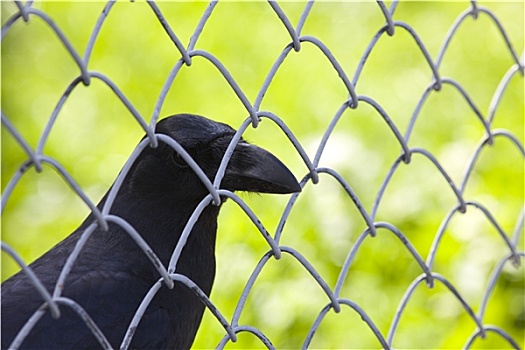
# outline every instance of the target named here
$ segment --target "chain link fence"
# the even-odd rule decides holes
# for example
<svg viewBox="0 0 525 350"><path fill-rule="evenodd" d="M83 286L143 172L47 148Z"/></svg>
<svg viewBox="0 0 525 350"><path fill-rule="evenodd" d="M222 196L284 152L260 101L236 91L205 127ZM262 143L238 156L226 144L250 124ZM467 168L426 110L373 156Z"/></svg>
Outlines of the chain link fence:
<svg viewBox="0 0 525 350"><path fill-rule="evenodd" d="M523 155L523 54L518 53L523 41L523 3L433 3L275 3L127 3L55 4L2 2L2 280L21 267L28 275L50 313L69 307L80 311L82 306L61 297L61 289L46 290L26 264L53 245L43 239L41 230L54 232L48 240L56 242L79 223L87 208L95 214L95 225L106 226L107 213L97 210L95 202L111 183L141 133L156 143L155 126L159 118L182 109L226 122L279 156L301 180L303 192L286 197L236 197L224 207L218 237L218 272L212 297L200 296L208 307L194 347L341 348L393 348L522 348L525 323L523 261ZM103 347L110 347L102 333L79 311ZM73 202L79 209L70 220L58 205ZM18 348L33 326L29 321L11 345ZM49 179L52 167L69 189ZM119 43L116 38L130 31L131 40ZM150 46L126 48L133 40ZM152 77L132 83L134 74ZM140 322L140 308L128 329ZM67 66L54 61L56 57L67 57ZM128 349L130 338L125 337L119 347ZM218 195L219 188L212 190L207 202ZM75 262L74 257L63 267L66 272ZM184 89L198 95L189 101ZM167 278L169 269L161 267L161 274ZM30 72L33 63L39 73Z"/></svg>

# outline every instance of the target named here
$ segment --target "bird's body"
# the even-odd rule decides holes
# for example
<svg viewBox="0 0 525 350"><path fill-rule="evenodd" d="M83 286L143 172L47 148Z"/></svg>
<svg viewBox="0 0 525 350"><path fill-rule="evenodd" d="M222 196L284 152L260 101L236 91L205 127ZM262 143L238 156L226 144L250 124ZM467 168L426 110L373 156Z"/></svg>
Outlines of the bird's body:
<svg viewBox="0 0 525 350"><path fill-rule="evenodd" d="M125 230L115 223L110 222L108 232L98 228L87 241L65 282L62 296L73 300L85 310L103 332L114 348L119 347L132 318L146 294L161 277L156 268ZM135 162L122 185L109 214L123 218L141 235L166 267L169 261L186 223L200 201L207 195L208 191L194 172L171 147L161 141L157 149L146 148ZM130 349L187 349L191 346L202 317L205 306L191 290L181 283L176 283L174 288L161 287L148 307L133 336ZM224 176L221 187L226 189L259 192L289 193L301 190L296 180L284 165L269 153L242 140L236 147ZM157 125L157 132L170 136L182 145L212 181L223 155L235 132L231 127L198 116L181 115L164 119ZM215 245L219 207L211 204L206 207L193 227L178 262L176 272L190 278L205 294L210 295L215 273ZM22 344L22 349L97 349L101 346L77 313L62 305L60 318L54 320L48 311L31 331ZM7 348L22 327L43 302L25 274L20 272L2 283L2 349ZM30 265L47 290L52 292L65 262L83 232L96 219L91 214L72 234ZM103 208L107 194L97 206Z"/></svg>

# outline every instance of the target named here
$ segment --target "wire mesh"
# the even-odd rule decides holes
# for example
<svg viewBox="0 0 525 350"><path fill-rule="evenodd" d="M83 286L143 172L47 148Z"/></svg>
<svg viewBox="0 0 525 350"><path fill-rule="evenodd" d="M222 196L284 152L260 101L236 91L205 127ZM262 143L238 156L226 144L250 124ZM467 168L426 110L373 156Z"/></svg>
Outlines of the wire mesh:
<svg viewBox="0 0 525 350"><path fill-rule="evenodd" d="M16 120L21 116L11 114L10 101L14 97L7 88L2 96L2 118L3 138L14 139L14 149L25 154L23 161L15 164L15 171L7 176L8 180L3 187L2 200L3 225L5 229L4 209L13 201L15 191L24 185L23 180L32 168L40 175L46 172L46 167L52 167L70 187L72 192L82 200L95 216L95 220L85 231L80 242L65 264L54 291L46 290L35 275L16 251L3 241L2 248L5 254L15 260L17 265L29 276L35 288L35 294L40 296L47 307L37 310L20 331L9 348L19 348L35 323L47 311L58 317L60 308L70 308L76 312L91 330L103 349L118 346L125 349L129 348L135 327L157 291L165 284L169 287L175 283L182 283L191 288L197 288L200 297L210 312L206 315L221 326L222 338L212 339L219 349L237 342L239 334L247 333L252 334L256 344L269 348L280 347L351 347L355 348L366 347L355 339L363 336L355 329L367 329L374 340L365 346L379 346L383 348L406 347L416 347L420 348L433 346L423 342L420 336L408 331L402 333L401 326L412 303L424 308L432 303L432 296L426 295L423 302L416 295L422 283L429 289L443 288L447 297L452 297L462 310L457 314L468 319L469 331L462 328L458 336L464 347L469 349L477 341L492 336L500 340L500 344L513 348L523 347L523 332L509 331L505 326L488 323L486 310L494 301L491 297L507 266L512 264L515 269L510 276L523 275L521 261L525 255L523 245L523 187L502 188L499 192L521 192L519 203L503 203L509 198L503 195L497 198L498 203L494 204L486 197L470 194L469 184L485 174L486 170L480 163L482 155L499 144L506 144L504 157L519 154L514 158L522 162L525 151L523 145L523 131L514 124L509 128L498 128L494 126L498 118L505 119L508 115L498 115L498 110L509 94L519 95L522 104L513 104L509 109L514 111L523 128L523 87L512 83L517 80L522 86L524 70L523 53L520 59L512 42L514 33L506 30L506 23L502 22L491 8L483 6L474 1L462 4L463 12L459 13L444 35L440 33L440 43L437 55L433 56L424 39L411 23L398 20L396 14L405 3L394 1L388 6L382 1L369 5L366 10L381 16L381 22L376 28L371 40L367 41L363 51L359 51L359 60L354 71L350 65L342 64L333 53L333 49L314 33L302 34L316 9L324 5L307 2L300 5L297 23L294 27L284 4L273 1L264 4L275 19L272 26L286 35L287 41L283 44L276 59L266 57L272 63L256 91L253 101L248 97L252 92L248 93L241 86L229 65L211 50L199 48L199 44L222 4L214 1L207 4L196 25L185 31L190 33L187 47L183 43L182 36L175 28L179 27L172 18L182 19L185 13L175 13L165 3L145 2L150 11L165 33L161 40L170 42L172 49L170 56L171 64L155 102L149 122L127 95L111 77L111 72L99 72L90 68L93 61L93 54L109 20L120 16L119 11L125 11L113 1L98 5L101 12L94 24L82 57L77 44L72 44L71 33L63 32L58 24L59 17L41 9L30 1L23 3L15 0L16 9L11 10L9 17L3 18L2 31L2 44L8 39L15 40L23 31L18 23L41 21L48 31L67 51L61 54L70 56L76 66L76 72L59 97L49 117L38 115L46 121L45 126L37 138L36 146L25 135L25 129L32 126L16 124ZM138 232L122 218L110 214L112 202L126 173L140 152L147 147L154 147L162 140L184 155L184 150L175 142L155 133L155 126L161 116L161 112L169 102L170 91L174 90L175 80L186 70L198 70L197 60L205 60L226 82L227 90L232 91L243 110L236 114L239 127L236 135L229 147L213 182L209 181L196 164L191 164L206 184L209 192L196 209L184 229L182 237L174 251L169 266L161 266L155 254L147 251L147 245ZM47 154L45 150L59 117L73 94L80 86L91 87L97 81L107 86L116 99L122 103L130 120L147 136L137 147L126 161L123 170L117 179L103 210L98 209L93 199L77 181L65 165L55 157ZM107 229L109 222L119 224L135 240L159 271L160 279L153 285L141 304L137 306L137 311L121 344L109 344L103 333L78 303L62 296L63 286L85 242L96 227ZM199 215L206 206L220 202L219 195L230 197L241 210L237 215L245 215L264 239L266 249L249 275L243 275L245 284L238 291L229 291L236 300L234 308L225 310L218 306L224 295L215 291L210 300L189 278L177 273L176 264L188 236ZM290 196L281 213L273 235L263 223L261 208L249 205L247 200L220 188L221 180L234 147L242 135L249 132L250 128L259 128L262 139L271 140L275 137L283 137L300 162L295 173L303 176L300 183L304 191ZM278 80L279 74L290 61L294 64L292 51L299 55L316 53L339 81L338 90L343 91L345 97L338 101L338 109L321 113L321 121L298 117L299 122L292 121L290 117L281 115L278 107L268 110L260 108L274 85L284 83ZM401 35L407 35L412 42L411 49L417 51L424 63L421 69L429 72L423 81L424 87L417 94L415 107L405 122L399 118L387 107L388 103L380 103L373 89L384 89L381 83L373 82L372 89L366 82L366 73L374 52L386 36L394 38ZM255 306L249 299L268 301L282 292L286 285L277 287L265 287L271 295L263 299L256 290L256 282L262 279L261 275L273 261L280 263L288 258L294 260L306 273L301 278L305 284L321 287L323 298L299 299L302 303L301 310L295 309L294 313L301 314L304 308L310 310L307 326L303 327L293 339L302 339L302 343L281 343L286 334L294 330L291 325L284 334L260 321L254 321L254 316L247 316ZM476 101L476 87L465 88L457 78L447 76L443 66L453 41L461 32L467 21L483 19L487 20L483 23L497 32L501 48L494 56L506 56L508 64L503 68L507 71L499 78L499 83L494 92L481 103ZM408 263L417 267L417 274L411 276L409 283L405 284L402 295L398 297L400 291L393 288L391 298L397 306L394 312L369 311L370 303L359 301L359 294L353 294L355 289L364 287L364 293L375 294L377 286L363 286L355 281L366 272L359 269L358 255L368 254L379 246L366 247L372 237L384 245L395 244L395 240L399 241L412 261ZM366 176L374 172L349 156L346 146L333 152L328 150L330 142L341 137L339 133L341 126L348 127L344 120L368 106L373 112L368 117L381 120L388 129L389 137L395 138L396 145L384 150L385 154L395 154L391 159L384 155L380 159L387 164L384 173L378 171L370 175L380 179L376 187L363 190L355 185L360 182L352 177ZM478 210L477 221L467 223L463 230L469 232L476 231L456 245L474 245L485 236L491 236L490 245L498 246L490 255L493 259L486 263L491 269L478 267L479 271L466 270L450 275L450 270L443 270L443 262L438 262L438 255L453 245L447 238L451 234L454 218ZM401 186L396 180L404 165L410 169L414 177L408 177L408 181L428 182L426 189L431 193L430 198L440 202L433 210L440 215L440 225L434 230L421 222L417 229L425 228L425 236L432 235L432 243L427 246L422 244L416 232L412 230L410 224L404 223L388 210L381 210L393 196L397 205L408 208L414 203L421 203L417 199L418 195L403 188L397 191L395 186ZM301 230L300 219L302 209L297 207L304 202L319 206L328 205L329 211L318 209L325 217L323 222L318 223L319 237L325 236L333 246L338 244L331 231L334 227L348 236L343 239L352 244L344 246L345 256L335 254L337 274L335 278L326 272L324 263L335 251L325 250L323 244L313 245L320 251L316 252L299 244L286 245L281 242L292 234ZM437 138L434 133L452 133L459 128L459 124L466 125L477 140L477 144L460 144L463 154L470 154L463 163L463 174L459 176L451 175L450 164L442 162L443 153L434 151L431 142L422 142ZM418 129L425 108L433 96L446 90L455 92L461 99L444 101L446 105L439 113L450 113L453 104L459 104L468 111L456 118L458 125L439 124L439 119L435 124L441 131L432 128ZM352 216L348 213L347 218L360 217L360 221L335 225L328 222L341 219L335 214L340 203L335 199L340 193L352 203L352 210L357 210L357 214ZM354 162L362 174L351 173L343 166L331 166L329 160L337 154L347 162ZM481 295L473 297L462 279L478 279L483 286ZM313 142L307 142L305 138L297 136L302 133L297 128L306 128L310 123L320 127L312 129L320 139ZM337 316L350 313L348 309L356 313L365 328L356 328L344 318L337 322ZM377 124L371 124L373 128L367 127L367 121L355 126L357 133L376 133L376 138L387 137L378 131ZM522 301L517 303L521 320L514 320L518 328L522 328L525 312ZM397 278L407 266L393 260L391 268L398 271L392 274ZM522 298L524 290L522 277L512 298ZM356 51L349 37L338 43L347 50ZM444 187L437 187L436 183L444 184L450 195L443 200L440 193ZM388 90L393 99L400 98L394 83ZM338 187L320 187L324 179L331 179ZM386 251L378 249L379 255L371 256L370 260L381 260ZM305 233L288 241L292 243L308 239ZM263 126L274 123L276 127L272 136ZM439 307L432 307L425 315L439 314ZM391 62L390 70L397 70L403 62ZM518 166L516 171L510 173L510 177L517 173L523 176L523 166ZM363 10L357 3L347 3L350 9ZM513 228L500 224L502 220L515 222ZM502 214L497 205L508 205L508 210ZM8 159L3 151L2 160L3 169L7 164ZM501 173L509 170L495 165L495 171ZM488 72L476 72L481 81ZM222 260L222 264L239 264L239 261L226 261ZM473 254L484 254L484 250L475 248ZM457 263L453 268L464 269L464 265ZM4 237L10 237L11 232L3 230ZM250 45L262 45L259 41L253 40ZM419 211L416 220L425 220ZM4 60L2 65L4 70L10 69ZM238 51L242 52L250 48L238 47ZM136 7L141 4L125 4L129 7ZM108 118L105 123L118 123ZM436 343L445 346L449 343L445 341ZM486 112L481 108L482 104L487 104ZM278 280L289 278L279 274ZM454 255L446 256L451 259L458 259ZM256 53L264 55L264 48ZM227 37L214 39L228 41ZM504 314L502 318L516 317ZM337 23L349 27L350 23ZM451 146L452 153L459 151ZM425 338L434 334L424 333ZM361 92L357 84L364 86ZM352 36L361 36L357 31ZM394 239L386 238L390 233ZM310 301L321 300L319 304ZM271 313L267 309L261 313ZM202 328L208 325L205 320ZM426 321L412 320L416 323ZM333 191L331 196L326 190ZM281 103L289 102L285 98ZM291 282L289 288L295 288ZM330 326L323 328L324 323ZM337 98L344 95L338 93ZM146 11L144 6L140 11ZM307 193L315 191L314 195ZM298 228L293 228L294 222ZM402 335L402 340L396 340Z"/></svg>

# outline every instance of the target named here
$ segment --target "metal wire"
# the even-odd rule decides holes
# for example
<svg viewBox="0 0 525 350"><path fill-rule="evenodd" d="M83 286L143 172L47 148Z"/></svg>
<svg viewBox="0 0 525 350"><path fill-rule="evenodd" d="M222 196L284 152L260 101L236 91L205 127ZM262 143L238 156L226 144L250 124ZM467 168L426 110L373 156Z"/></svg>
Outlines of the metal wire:
<svg viewBox="0 0 525 350"><path fill-rule="evenodd" d="M393 1L389 10L381 0L376 3L385 21L367 45L350 81L348 69L341 65L325 43L314 35L300 35L315 3L308 0L295 27L276 1L270 0L268 4L286 31L290 41L283 49L267 74L252 104L224 63L212 53L197 48L200 36L217 5L217 1L210 1L185 48L161 10L154 1L148 0L148 5L181 56L168 74L157 100L149 123L113 81L106 74L89 70L90 57L108 17L113 13L115 1L109 1L105 4L89 38L83 58L48 14L34 7L32 2L15 1L17 12L3 22L1 35L3 41L17 21L31 22L37 17L43 20L64 46L80 70L79 74L65 89L55 107L34 150L10 120L11 116L1 113L2 126L27 156L2 192L2 211L20 180L32 166L40 173L44 163L54 168L93 212L95 220L84 232L65 264L52 294L43 287L37 277L12 248L2 242L2 250L14 259L35 287L35 294L42 298L42 307L34 313L9 347L17 350L39 319L48 311L55 317L60 317L59 308L72 308L91 330L103 348L112 348L105 336L82 307L73 300L61 296L65 281L90 234L98 227L107 230L109 221L119 225L130 235L162 276L151 288L136 312L121 345L122 350L129 348L137 325L150 302L164 282L171 289L175 283L181 283L193 290L226 331L216 348L224 348L229 341L237 342L237 333L250 332L267 348L274 348L271 339L256 327L238 323L247 306L246 302L261 272L272 258L279 260L284 253L296 260L326 295L326 304L312 306L319 311L304 339L303 348L308 348L328 312L332 310L339 313L344 305L357 312L383 348L393 348L399 324L416 288L424 281L432 289L437 280L456 298L475 325L471 334L465 334L465 347L469 348L477 337L484 338L489 331L504 339L512 348L519 348L521 340L515 339L502 328L484 322L485 312L496 283L508 261L518 267L525 254L519 250L518 242L523 239L524 211L520 212L512 236L500 226L495 215L480 202L464 196L467 183L475 171L479 155L497 139L506 140L525 158L524 146L511 130L491 128L495 113L507 90L510 80L519 73L524 76L523 56L519 58L502 23L491 10L472 1L451 26L436 57L432 58L423 40L411 25L393 18L399 1ZM222 178L237 142L250 125L256 128L263 118L277 125L304 162L305 174L300 186L318 183L320 174L334 178L350 199L362 217L360 234L343 262L335 286L331 287L317 270L315 261L311 261L293 247L280 245L284 226L302 193L292 194L288 202L273 237L258 218L257 214L238 196L220 188ZM59 162L44 153L44 147L58 115L72 92L79 84L90 85L93 77L106 84L123 104L147 135L131 155L115 183L102 210L98 209L72 177ZM199 177L209 192L188 220L168 266L164 266L135 229L123 219L109 214L112 204L125 176L136 158L146 147L156 147L160 139L179 153ZM207 59L224 78L246 110L248 116L238 129L221 163L215 179L211 182L193 159L177 142L154 132L161 108L182 66L190 66L196 56ZM220 204L220 196L228 197L241 208L263 237L269 249L256 266L242 291L230 323L193 281L177 273L177 262L195 222L206 206ZM310 157L290 127L275 113L259 109L272 81L292 50L300 54L306 44L315 47L343 82L347 96L323 133L314 156ZM327 143L344 112L349 109L357 109L364 104L370 105L384 121L399 144L401 153L393 162L379 188L371 210L367 210L349 182L335 169L319 165ZM423 272L408 286L391 322L388 334L382 333L362 306L341 295L344 282L351 273L354 259L365 241L377 235L378 231L390 232L398 238ZM371 97L358 94L357 86L369 56L384 33L393 36L402 31L408 33L414 40L432 75L427 87L420 97L404 135L382 105ZM403 161L407 166L414 156L429 161L436 173L444 180L456 199L443 219L427 254L416 249L405 233L396 227L395 217L392 222L374 221L384 194ZM459 288L435 270L435 258L451 220L457 213L465 213L469 207L477 208L496 231L499 239L506 247L506 253L493 270L477 314ZM443 77L439 69L451 41L461 29L461 24L470 16L476 18L486 15L496 27L513 62L494 93L486 116L476 105L466 89L451 77ZM409 141L421 110L432 93L440 90L446 84L457 90L477 118L472 124L481 123L484 132L467 165L465 172L458 186L435 155L429 149L410 147Z"/></svg>

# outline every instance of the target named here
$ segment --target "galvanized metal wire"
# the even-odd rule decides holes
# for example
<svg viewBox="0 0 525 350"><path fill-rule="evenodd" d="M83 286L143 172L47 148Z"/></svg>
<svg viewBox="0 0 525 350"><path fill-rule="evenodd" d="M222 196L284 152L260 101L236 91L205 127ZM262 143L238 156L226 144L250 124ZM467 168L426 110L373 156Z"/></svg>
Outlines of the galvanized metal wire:
<svg viewBox="0 0 525 350"><path fill-rule="evenodd" d="M65 89L48 120L36 147L32 147L11 121L15 117L2 112L2 126L28 156L2 191L2 212L23 176L32 168L41 173L44 162L55 170L92 211L95 219L85 231L62 270L54 291L47 291L16 251L2 241L2 250L14 259L30 280L43 303L20 331L10 347L17 350L39 319L48 311L55 318L60 317L60 308L72 308L91 330L103 348L112 348L103 333L79 303L62 296L64 284L87 240L97 227L107 230L109 223L117 224L128 233L156 267L161 277L151 288L136 312L120 345L121 349L129 349L135 327L160 287L173 288L174 283L181 283L194 290L224 328L224 338L218 340L217 348L223 348L230 342L237 342L237 333L250 332L267 348L275 348L271 340L260 328L238 321L247 307L246 302L261 272L269 261L286 255L296 260L326 295L326 303L322 305L307 305L319 311L301 346L308 349L328 311L339 313L342 308L350 308L357 313L376 338L382 348L388 349L396 346L396 331L415 290L423 282L431 289L437 284L444 286L459 303L474 325L471 334L465 334L465 348L469 348L478 337L484 338L490 332L504 339L512 348L520 348L523 339L515 339L499 326L485 323L484 316L492 293L505 265L509 262L518 267L525 256L518 244L523 240L524 210L519 211L514 232L506 232L498 222L498 218L482 203L465 195L469 180L475 172L479 155L495 142L506 140L525 158L525 149L515 130L493 129L494 116L513 77L523 80L524 70L523 54L519 57L509 38L513 35L490 9L471 1L450 28L436 57L432 57L423 40L410 24L394 19L398 1L393 1L389 8L380 0L377 5L385 20L365 49L354 72L341 65L328 46L315 36L301 34L314 3L307 1L298 23L294 26L277 1L269 0L269 5L289 36L289 43L275 60L252 103L224 63L212 53L198 48L200 36L219 2L209 2L186 47L154 0L147 3L176 49L180 57L167 76L149 120L137 110L126 96L107 75L90 69L90 58L106 20L113 12L114 0L101 5L101 13L92 31L83 55L77 51L50 15L36 8L32 2L15 1L18 11L2 23L2 40L8 36L13 25L19 21L32 22L38 17L43 20L63 45L78 67L78 74ZM236 143L250 126L255 128L263 120L276 125L289 141L304 163L304 173L300 184L304 188L318 183L320 177L330 176L340 185L362 217L361 231L344 261L335 285L331 286L316 268L317 262L309 260L296 247L280 245L285 225L302 193L291 194L274 234L270 233L260 221L256 213L238 196L221 188L221 181ZM58 115L72 92L81 84L89 86L95 78L107 85L147 135L130 156L111 191L103 209L99 209L61 164L43 151ZM195 172L209 191L188 220L168 266L162 266L158 258L136 230L122 218L110 214L112 204L125 176L138 155L147 147L157 147L159 141L163 141L178 152ZM254 224L268 246L268 251L255 267L240 296L231 321L227 319L208 297L188 278L177 273L177 262L193 226L206 206L220 204L220 196L230 197ZM245 108L247 119L240 125L221 163L214 181L210 181L192 158L177 142L155 132L161 109L174 82L183 66L190 67L195 56L203 58L213 65ZM315 47L340 79L347 95L324 131L315 153L309 154L287 123L272 111L259 110L265 95L291 50L299 52L307 45ZM358 109L363 105L370 105L387 126L399 144L400 154L392 163L377 192L372 208L365 206L349 180L336 169L320 165L325 147L344 112L349 109ZM342 294L342 289L352 270L353 262L363 243L370 237L392 234L401 242L420 268L421 274L412 281L399 303L387 333L381 332L362 306ZM423 91L404 133L383 106L371 97L359 93L358 83L370 55L383 35L394 36L402 31L412 37L431 73L427 88ZM404 232L397 227L395 217L388 221L376 221L376 215L392 179L402 163L409 165L416 158L426 161L447 184L455 198L434 237L434 241L428 252L417 250ZM481 304L476 310L450 280L435 270L435 259L453 217L474 209L479 210L496 232L506 251L490 276ZM461 29L462 23L469 17L476 18L487 15L499 32L506 49L501 55L509 55L513 61L492 97L487 114L478 107L468 91L453 77L443 76L440 69L451 40ZM445 85L457 91L477 118L469 123L481 125L484 130L460 181L456 183L436 156L428 149L411 146L409 142L421 111L430 96Z"/></svg>

